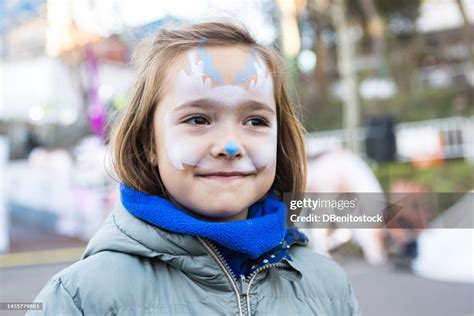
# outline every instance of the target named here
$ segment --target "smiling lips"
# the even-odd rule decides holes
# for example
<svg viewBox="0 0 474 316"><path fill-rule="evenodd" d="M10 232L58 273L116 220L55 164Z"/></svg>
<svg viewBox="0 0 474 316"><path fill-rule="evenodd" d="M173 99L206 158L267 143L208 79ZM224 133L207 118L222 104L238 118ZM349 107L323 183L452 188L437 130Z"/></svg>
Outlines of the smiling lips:
<svg viewBox="0 0 474 316"><path fill-rule="evenodd" d="M213 172L215 173L210 173L198 175L198 176L209 179L223 180L227 180L240 179L245 177L251 175L251 173L235 172Z"/></svg>

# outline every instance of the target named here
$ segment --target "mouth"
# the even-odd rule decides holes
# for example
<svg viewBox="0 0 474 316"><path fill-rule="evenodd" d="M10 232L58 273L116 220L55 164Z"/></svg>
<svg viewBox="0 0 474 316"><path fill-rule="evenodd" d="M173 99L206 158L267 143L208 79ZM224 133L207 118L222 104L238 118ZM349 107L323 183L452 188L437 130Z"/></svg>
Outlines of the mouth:
<svg viewBox="0 0 474 316"><path fill-rule="evenodd" d="M226 181L231 180L236 180L245 178L249 176L253 175L253 173L235 172L212 172L214 173L198 174L197 176L207 179L218 180L222 180Z"/></svg>

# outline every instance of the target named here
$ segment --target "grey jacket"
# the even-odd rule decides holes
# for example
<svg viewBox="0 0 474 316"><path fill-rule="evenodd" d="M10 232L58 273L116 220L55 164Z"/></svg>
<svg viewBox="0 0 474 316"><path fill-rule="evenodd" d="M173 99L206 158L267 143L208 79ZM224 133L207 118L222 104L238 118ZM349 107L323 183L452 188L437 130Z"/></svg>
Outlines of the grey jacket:
<svg viewBox="0 0 474 316"><path fill-rule="evenodd" d="M80 261L59 272L50 279L34 301L43 303L43 311L28 311L28 315L230 315L360 315L358 303L343 270L333 261L316 253L301 245L293 245L289 251L293 261L285 259L279 263L264 266L245 279L235 280L225 261L211 241L202 238L166 232L131 215L119 202L102 227L90 241Z"/></svg>

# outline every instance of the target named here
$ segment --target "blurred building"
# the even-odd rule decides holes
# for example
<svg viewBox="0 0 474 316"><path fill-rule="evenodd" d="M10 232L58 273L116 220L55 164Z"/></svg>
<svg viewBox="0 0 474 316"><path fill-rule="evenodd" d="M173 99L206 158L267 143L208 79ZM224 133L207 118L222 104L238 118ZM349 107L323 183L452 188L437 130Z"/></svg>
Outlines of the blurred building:
<svg viewBox="0 0 474 316"><path fill-rule="evenodd" d="M88 115L91 93L95 93L106 106L117 101L123 103L133 80L132 72L128 65L129 49L118 35L103 36L95 32L80 29L73 20L55 21L53 13L46 3L37 1L36 10L28 10L29 14L11 4L6 26L1 30L6 43L1 68L3 83L3 100L0 112L0 130L10 136L12 158L24 156L25 152L23 146L28 136L27 124L37 125L37 137L43 145L53 147L70 147L84 136L92 132L88 123Z"/></svg>

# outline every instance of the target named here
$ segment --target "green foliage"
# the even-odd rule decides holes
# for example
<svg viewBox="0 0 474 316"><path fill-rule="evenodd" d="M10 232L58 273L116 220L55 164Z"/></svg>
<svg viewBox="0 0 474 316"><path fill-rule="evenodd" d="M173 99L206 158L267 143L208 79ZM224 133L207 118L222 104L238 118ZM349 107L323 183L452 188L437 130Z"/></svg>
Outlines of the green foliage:
<svg viewBox="0 0 474 316"><path fill-rule="evenodd" d="M389 18L393 16L396 16L407 19L414 22L419 14L419 8L422 0L373 0L376 8L379 14L384 18ZM351 16L359 18L366 19L364 16L363 11L361 7L360 0L348 0L348 11Z"/></svg>
<svg viewBox="0 0 474 316"><path fill-rule="evenodd" d="M311 108L306 107L303 115L305 128L309 131L319 131L335 129L342 129L343 107L342 102L335 101L331 101L327 104L311 103Z"/></svg>
<svg viewBox="0 0 474 316"><path fill-rule="evenodd" d="M428 192L465 192L474 189L474 164L468 163L461 159L457 160L448 160L439 165L434 166L427 168L421 168L417 167L411 163L388 163L377 166L374 171L381 184L385 191L389 191L394 183L401 180L412 182L423 186Z"/></svg>
<svg viewBox="0 0 474 316"><path fill-rule="evenodd" d="M366 116L381 114L390 114L397 118L400 122L414 121L455 116L469 116L474 115L474 107L468 102L469 98L469 91L453 89L449 90L425 90L410 94L399 94L387 100L365 101L363 105L363 114Z"/></svg>
<svg viewBox="0 0 474 316"><path fill-rule="evenodd" d="M374 0L377 8L382 16L386 17L390 17L394 15L406 18L414 22L419 14L419 9L421 4L421 0L399 0L395 1L391 0Z"/></svg>
<svg viewBox="0 0 474 316"><path fill-rule="evenodd" d="M474 164L470 164L462 160L447 160L443 164L426 168L419 168L410 163L390 163L379 165L374 171L385 192L390 192L394 184L399 181L402 181L420 185L428 192L432 193L436 193L437 205L434 215L438 215L453 205L467 192L474 189Z"/></svg>
<svg viewBox="0 0 474 316"><path fill-rule="evenodd" d="M406 94L400 93L389 99L383 100L364 100L362 104L362 120L361 124L363 124L366 118L377 115L391 115L399 122L417 121L455 116L470 116L474 115L474 107L470 102L469 91L456 89L448 89L444 90L424 90L410 94ZM308 131L318 131L336 129L342 128L343 110L342 102L332 99L326 104L319 103L318 100L311 100L310 95L305 95L305 91L300 91L301 99L305 106L304 119L304 124Z"/></svg>

